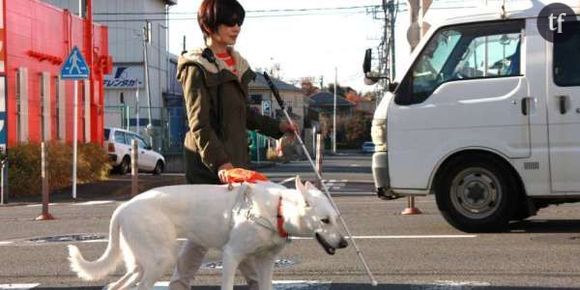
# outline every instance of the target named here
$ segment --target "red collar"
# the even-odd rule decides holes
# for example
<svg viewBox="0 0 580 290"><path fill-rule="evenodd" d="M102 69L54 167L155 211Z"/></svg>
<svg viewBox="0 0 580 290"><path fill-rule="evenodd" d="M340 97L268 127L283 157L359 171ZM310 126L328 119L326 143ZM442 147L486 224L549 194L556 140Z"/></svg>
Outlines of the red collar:
<svg viewBox="0 0 580 290"><path fill-rule="evenodd" d="M288 233L284 228L284 218L282 212L282 197L279 197L279 200L277 208L277 230L280 237L284 238L288 238Z"/></svg>

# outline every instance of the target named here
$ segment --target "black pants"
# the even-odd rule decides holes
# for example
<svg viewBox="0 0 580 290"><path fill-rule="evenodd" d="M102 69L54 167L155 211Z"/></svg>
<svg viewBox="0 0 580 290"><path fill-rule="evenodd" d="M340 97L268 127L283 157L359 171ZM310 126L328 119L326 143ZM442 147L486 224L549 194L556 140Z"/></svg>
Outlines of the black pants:
<svg viewBox="0 0 580 290"><path fill-rule="evenodd" d="M201 156L196 152L190 150L184 147L184 166L186 182L189 184L220 184L220 180L215 172L205 166L205 165L201 160Z"/></svg>

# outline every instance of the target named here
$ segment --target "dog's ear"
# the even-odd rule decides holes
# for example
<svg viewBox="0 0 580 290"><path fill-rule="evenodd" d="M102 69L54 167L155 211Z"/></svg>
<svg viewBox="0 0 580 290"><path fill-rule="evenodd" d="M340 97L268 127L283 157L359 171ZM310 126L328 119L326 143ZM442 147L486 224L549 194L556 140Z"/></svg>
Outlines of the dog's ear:
<svg viewBox="0 0 580 290"><path fill-rule="evenodd" d="M296 189L302 193L306 192L307 190L303 183L301 181L299 176L296 176L295 183L295 185Z"/></svg>
<svg viewBox="0 0 580 290"><path fill-rule="evenodd" d="M307 181L306 180L305 186L307 190L311 190L312 189L318 190L311 182Z"/></svg>

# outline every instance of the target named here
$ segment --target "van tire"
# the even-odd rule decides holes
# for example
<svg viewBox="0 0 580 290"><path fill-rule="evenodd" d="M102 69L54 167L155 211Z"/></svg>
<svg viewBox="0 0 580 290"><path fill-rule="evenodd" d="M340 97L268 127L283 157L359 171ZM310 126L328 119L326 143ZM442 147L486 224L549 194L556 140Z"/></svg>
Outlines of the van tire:
<svg viewBox="0 0 580 290"><path fill-rule="evenodd" d="M518 198L518 185L511 171L506 163L493 156L478 153L459 157L451 161L441 169L441 175L435 187L436 201L439 209L446 221L459 230L466 232L492 232L505 231L516 209Z"/></svg>

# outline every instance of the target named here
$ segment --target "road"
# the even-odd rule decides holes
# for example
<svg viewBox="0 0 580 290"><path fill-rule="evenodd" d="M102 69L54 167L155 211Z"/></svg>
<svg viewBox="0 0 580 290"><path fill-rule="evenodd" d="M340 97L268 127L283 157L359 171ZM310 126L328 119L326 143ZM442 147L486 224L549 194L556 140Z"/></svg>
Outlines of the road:
<svg viewBox="0 0 580 290"><path fill-rule="evenodd" d="M379 283L379 287L371 287L367 276L352 246L329 257L315 241L307 239L293 240L282 253L275 269L276 289L565 289L580 289L580 203L547 208L529 220L511 225L510 232L493 234L468 234L455 230L445 222L438 212L433 197L417 197L416 204L423 214L403 217L400 213L406 206L406 200L383 201L373 196L370 169L370 155L349 154L324 157L323 178L331 182L329 188L372 272ZM68 289L83 287L98 289L114 278L94 283L82 282L69 271L66 259L66 238L72 234L84 234L84 242L76 241L87 258L93 259L99 256L105 248L108 220L118 201L103 201L90 203L64 203L51 206L51 211L59 221L40 222L32 221L39 211L39 206L12 206L0 207L0 289L7 288L9 283L30 283L37 288L46 287ZM220 253L210 251L192 289L218 289ZM306 180L315 180L307 162L299 161L262 170L275 181L282 181L297 174ZM50 241L38 237L54 237ZM163 280L169 280L169 271Z"/></svg>

